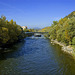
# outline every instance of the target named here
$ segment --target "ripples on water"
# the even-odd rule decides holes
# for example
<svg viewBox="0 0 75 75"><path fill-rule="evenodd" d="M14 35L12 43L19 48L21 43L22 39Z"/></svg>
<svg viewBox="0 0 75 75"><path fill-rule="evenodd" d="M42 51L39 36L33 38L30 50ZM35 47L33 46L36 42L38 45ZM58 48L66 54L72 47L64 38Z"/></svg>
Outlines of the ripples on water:
<svg viewBox="0 0 75 75"><path fill-rule="evenodd" d="M61 47L58 45L53 45L49 42L51 41L49 40L44 37L32 37L34 36L30 37L24 38L26 39L22 42L16 44L10 48L0 54L0 75L75 75L75 60L73 60L71 56L61 51Z"/></svg>

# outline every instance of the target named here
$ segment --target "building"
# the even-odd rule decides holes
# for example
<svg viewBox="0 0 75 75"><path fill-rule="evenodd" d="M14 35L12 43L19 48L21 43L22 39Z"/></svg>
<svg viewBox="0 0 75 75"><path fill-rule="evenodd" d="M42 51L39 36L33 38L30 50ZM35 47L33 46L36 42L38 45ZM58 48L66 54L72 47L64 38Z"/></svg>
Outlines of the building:
<svg viewBox="0 0 75 75"><path fill-rule="evenodd" d="M23 30L28 28L27 27L27 26L22 26Z"/></svg>

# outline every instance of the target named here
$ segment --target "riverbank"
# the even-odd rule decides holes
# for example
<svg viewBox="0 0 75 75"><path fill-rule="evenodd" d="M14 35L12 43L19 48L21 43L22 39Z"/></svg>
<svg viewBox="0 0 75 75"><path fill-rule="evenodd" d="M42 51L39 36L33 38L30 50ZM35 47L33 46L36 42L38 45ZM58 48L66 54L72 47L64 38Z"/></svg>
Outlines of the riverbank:
<svg viewBox="0 0 75 75"><path fill-rule="evenodd" d="M51 39L51 43L60 45L62 47L61 50L65 52L70 54L71 56L75 57L75 51L73 50L75 50L71 45L67 46L63 43L59 42L56 40ZM50 38L49 37L49 39L50 39Z"/></svg>

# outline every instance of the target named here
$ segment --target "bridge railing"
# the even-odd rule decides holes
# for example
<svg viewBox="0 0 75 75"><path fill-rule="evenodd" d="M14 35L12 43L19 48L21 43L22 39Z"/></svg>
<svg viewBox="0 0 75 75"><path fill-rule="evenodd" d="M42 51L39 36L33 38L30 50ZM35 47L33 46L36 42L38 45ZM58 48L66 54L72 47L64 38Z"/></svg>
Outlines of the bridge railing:
<svg viewBox="0 0 75 75"><path fill-rule="evenodd" d="M39 33L44 34L49 32L25 32L25 34L30 34Z"/></svg>

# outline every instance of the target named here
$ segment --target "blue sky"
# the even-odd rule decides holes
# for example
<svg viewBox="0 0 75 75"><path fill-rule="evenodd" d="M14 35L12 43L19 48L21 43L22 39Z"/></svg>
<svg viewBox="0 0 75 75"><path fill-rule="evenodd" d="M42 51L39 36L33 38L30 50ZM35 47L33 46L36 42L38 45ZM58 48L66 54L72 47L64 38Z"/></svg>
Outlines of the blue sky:
<svg viewBox="0 0 75 75"><path fill-rule="evenodd" d="M56 20L55 21L57 20L58 22L59 19L64 17L69 14L73 11L75 10L75 1L73 0L0 0L0 16L2 15L6 16L6 18L10 21L12 19L17 22L17 24L21 25L22 26L28 26L28 28L32 28L37 27L42 28L48 26L50 26L52 22L52 21Z"/></svg>

